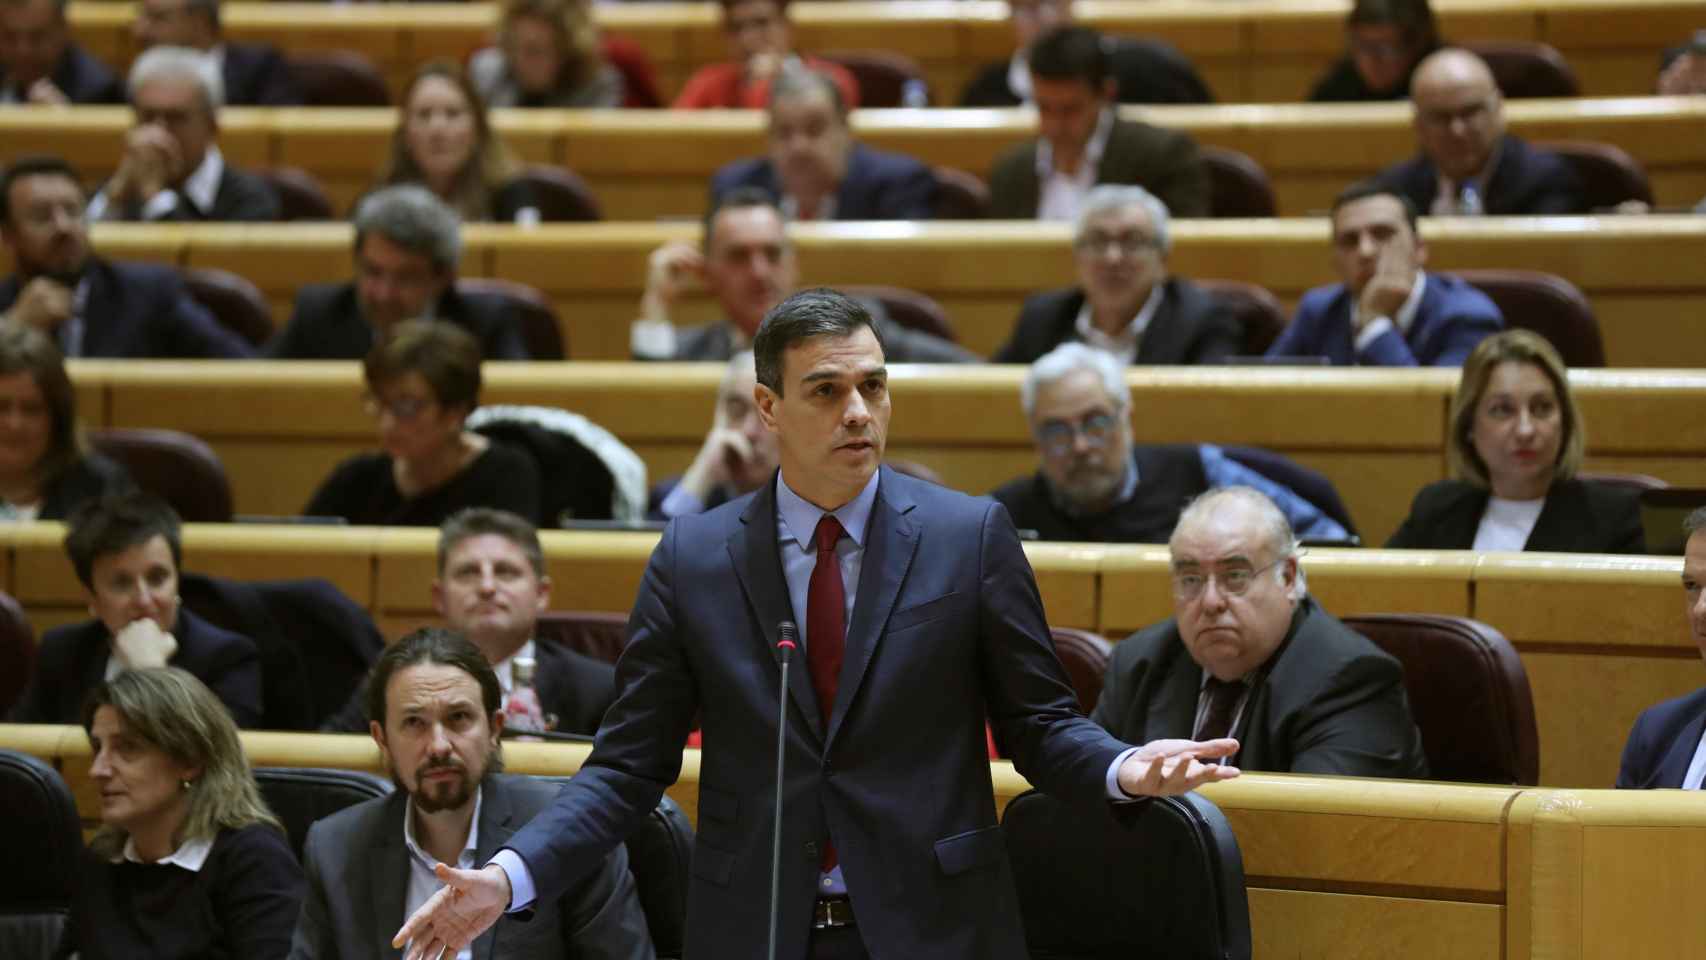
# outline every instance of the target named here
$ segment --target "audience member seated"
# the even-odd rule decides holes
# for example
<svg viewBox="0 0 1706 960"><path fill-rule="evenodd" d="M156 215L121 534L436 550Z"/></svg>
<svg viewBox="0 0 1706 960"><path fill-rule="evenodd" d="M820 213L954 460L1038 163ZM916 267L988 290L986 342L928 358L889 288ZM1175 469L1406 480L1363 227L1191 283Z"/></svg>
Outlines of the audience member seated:
<svg viewBox="0 0 1706 960"><path fill-rule="evenodd" d="M1240 352L1244 334L1240 323L1219 300L1182 278L1168 276L1167 260L1170 249L1169 215L1165 204L1142 187L1107 184L1090 189L1075 223L1073 250L1079 284L1076 288L1034 294L1026 300L1009 341L991 358L998 363L1030 363L1064 342L1081 341L1109 351L1124 362L1142 364L1209 364Z"/></svg>
<svg viewBox="0 0 1706 960"><path fill-rule="evenodd" d="M848 109L859 106L859 93L856 80L844 67L818 58L800 55L794 50L791 25L787 10L790 0L719 0L731 57L730 61L706 65L690 76L672 105L673 109L738 108L763 108L770 100L769 85L785 65L798 64L833 78Z"/></svg>
<svg viewBox="0 0 1706 960"><path fill-rule="evenodd" d="M1417 210L1437 215L1526 215L1587 213L1590 209L1576 174L1564 159L1550 152L1533 148L1506 130L1502 95L1486 63L1470 51L1447 47L1430 55L1416 68L1411 84L1413 119L1420 150L1419 156L1383 170L1374 180L1407 198Z"/></svg>
<svg viewBox="0 0 1706 960"><path fill-rule="evenodd" d="M236 729L217 698L193 674L173 667L126 671L97 685L81 715L93 756L88 774L99 794L102 825L85 854L59 954L89 960L153 958L226 957L283 960L289 950L291 932L303 900L304 877L281 825L260 796Z"/></svg>
<svg viewBox="0 0 1706 960"><path fill-rule="evenodd" d="M50 629L42 636L33 678L9 718L16 723L77 723L86 695L99 684L128 671L171 665L188 671L214 691L240 726L253 726L262 716L261 666L256 645L251 639L213 626L181 607L178 592L181 544L178 518L166 504L148 495L134 492L88 501L70 516L64 542L76 574L87 591L93 621Z"/></svg>
<svg viewBox="0 0 1706 960"><path fill-rule="evenodd" d="M1706 29L1697 31L1689 44L1666 51L1656 83L1656 91L1661 95L1685 95L1706 93Z"/></svg>
<svg viewBox="0 0 1706 960"><path fill-rule="evenodd" d="M127 135L116 173L89 202L88 217L98 221L275 221L281 218L280 201L273 187L263 179L227 165L218 146L218 113L223 101L222 81L213 57L185 47L156 46L141 55L131 68L129 83L135 123Z"/></svg>
<svg viewBox="0 0 1706 960"><path fill-rule="evenodd" d="M1427 777L1426 754L1407 699L1401 663L1327 613L1308 593L1293 532L1282 513L1259 491L1235 487L1204 494L1187 505L1169 542L1175 615L1116 644L1092 718L1119 738L1136 743L1159 737L1234 737L1240 741L1240 752L1224 761L1245 770L1414 779Z"/></svg>
<svg viewBox="0 0 1706 960"><path fill-rule="evenodd" d="M452 323L477 339L483 357L495 360L524 360L530 358L518 323L501 296L479 292L459 293L455 282L461 253L460 223L456 213L423 186L407 185L383 188L366 196L355 211L354 279L343 283L306 285L298 291L289 322L265 350L274 359L361 359L403 321L432 319Z"/></svg>
<svg viewBox="0 0 1706 960"><path fill-rule="evenodd" d="M1402 366L1459 366L1480 341L1504 327L1499 309L1480 291L1453 276L1425 272L1428 249L1419 232L1416 211L1407 198L1385 186L1364 183L1349 188L1336 198L1330 215L1333 266L1343 282L1313 289L1304 294L1292 321L1269 348L1269 357L1325 357L1335 365Z"/></svg>
<svg viewBox="0 0 1706 960"><path fill-rule="evenodd" d="M0 105L27 104L63 106L69 104L115 104L124 102L124 89L119 77L72 39L66 15L68 0L0 0Z"/></svg>
<svg viewBox="0 0 1706 960"><path fill-rule="evenodd" d="M378 185L421 184L452 207L465 222L536 223L541 219L531 187L518 178L524 168L505 143L490 128L486 109L461 66L449 61L433 61L418 70L405 91L389 157Z"/></svg>
<svg viewBox="0 0 1706 960"><path fill-rule="evenodd" d="M711 206L734 188L758 188L770 196L789 220L924 220L932 217L937 183L930 169L912 157L875 150L854 141L848 122L847 109L835 84L826 76L802 67L785 67L774 80L768 112L769 156L736 161L717 170L711 182Z"/></svg>
<svg viewBox="0 0 1706 960"><path fill-rule="evenodd" d="M1706 687L1655 705L1638 715L1625 745L1615 786L1619 788L1674 788L1701 790L1706 774ZM1706 507L1693 511L1684 521L1683 532L1686 539L1681 581L1691 639L1706 657L1706 599L1702 595L1706 580Z"/></svg>
<svg viewBox="0 0 1706 960"><path fill-rule="evenodd" d="M460 509L479 506L508 510L536 523L539 517L541 479L533 459L524 452L498 445L465 427L465 421L478 404L481 381L479 344L460 327L437 321L410 321L400 324L366 356L364 365L368 413L375 418L382 452L357 455L338 465L303 509L307 516L341 517L349 523L397 526L438 526Z"/></svg>
<svg viewBox="0 0 1706 960"><path fill-rule="evenodd" d="M1029 62L1039 137L1007 149L994 163L991 179L991 216L998 219L1073 220L1089 188L1099 183L1139 184L1161 199L1175 216L1200 217L1209 214L1209 181L1196 142L1187 134L1117 117L1114 99L1116 89L1101 36L1088 27L1066 26L1043 35L1031 48Z"/></svg>
<svg viewBox="0 0 1706 960"><path fill-rule="evenodd" d="M598 32L586 0L507 0L503 6L497 46L478 51L469 63L469 79L488 108L529 107L574 108L620 107L624 102L625 92L621 74L601 57Z"/></svg>
<svg viewBox="0 0 1706 960"><path fill-rule="evenodd" d="M1278 501L1297 529L1312 539L1346 539L1349 532L1293 492L1229 458L1215 445L1134 445L1132 437L1132 402L1122 362L1107 352L1081 343L1066 343L1032 363L1022 387L1021 400L1039 456L1039 471L1001 486L990 495L1006 507L1017 529L1035 531L1044 540L1158 544L1174 529L1183 503L1211 488L1241 484L1261 489Z"/></svg>
<svg viewBox="0 0 1706 960"><path fill-rule="evenodd" d="M686 242L668 243L651 253L646 287L632 332L632 348L636 360L728 361L734 353L746 349L766 313L796 289L798 263L780 211L766 192L752 188L736 188L723 195L706 217L702 252ZM893 322L877 303L861 300L884 340L888 362L976 362L980 358L955 344ZM704 326L676 328L671 319L676 304L688 293L696 278L717 302L725 319Z"/></svg>
<svg viewBox="0 0 1706 960"><path fill-rule="evenodd" d="M302 96L285 60L275 47L262 43L250 44L229 42L223 37L220 15L221 0L139 0L132 33L139 51L158 46L188 47L204 52L214 60L222 77L226 104L240 106L289 106L302 104Z"/></svg>
<svg viewBox="0 0 1706 960"><path fill-rule="evenodd" d="M1547 340L1528 330L1508 330L1482 341L1463 366L1462 377L1452 403L1447 451L1456 479L1429 484L1416 495L1409 515L1385 546L1392 548L1455 549L1642 554L1646 552L1637 491L1576 478L1585 451L1585 426L1571 393L1565 364Z"/></svg>
<svg viewBox="0 0 1706 960"><path fill-rule="evenodd" d="M1188 59L1172 46L1159 40L1111 36L1105 38L1111 73L1116 81L1116 101L1123 103L1208 103L1214 98ZM958 105L965 107L1010 107L1033 102L1028 55L1033 42L1043 33L1072 19L1072 0L1010 0L1008 8L1015 35L1015 51L1010 59L981 65L963 91Z"/></svg>
<svg viewBox="0 0 1706 960"><path fill-rule="evenodd" d="M1333 64L1317 82L1308 97L1311 102L1352 102L1408 99L1411 78L1419 62L1440 47L1437 24L1428 0L1356 0L1346 20L1347 54Z"/></svg>
<svg viewBox="0 0 1706 960"><path fill-rule="evenodd" d="M58 351L46 337L33 329L0 324L0 522L26 522L36 520L60 520L83 502L130 488L132 482L123 466L88 448L81 437L75 409L76 395Z"/></svg>
<svg viewBox="0 0 1706 960"><path fill-rule="evenodd" d="M713 425L685 474L659 484L652 492L649 514L653 519L668 520L680 515L701 513L750 492L768 482L780 463L776 437L766 428L758 414L755 398L756 378L754 356L750 350L743 350L731 359L717 391Z"/></svg>
<svg viewBox="0 0 1706 960"><path fill-rule="evenodd" d="M240 335L221 326L208 311L193 300L176 271L159 265L108 261L90 254L83 188L71 166L55 157L19 159L0 176L0 238L11 252L17 273L0 282L0 322L35 328L52 338L66 357L189 358L241 358L253 355L252 347Z"/></svg>
<svg viewBox="0 0 1706 960"><path fill-rule="evenodd" d="M556 644L536 642L536 621L549 609L551 584L537 530L529 521L506 511L475 507L457 512L441 524L438 543L438 575L431 587L433 607L449 628L471 641L496 673L504 708L510 707L517 662L528 661L534 665L534 686L547 728L559 732L593 735L614 697L615 679L613 666ZM322 726L323 731L363 732L384 714L369 714L370 691L359 687L351 700Z"/></svg>
<svg viewBox="0 0 1706 960"><path fill-rule="evenodd" d="M358 803L313 824L306 840L307 894L290 944L292 960L356 960L373 956L375 944L387 945L406 919L443 886L433 870L435 862L466 870L485 864L519 828L552 803L561 785L503 773L500 736L506 725L500 680L484 654L458 632L424 627L389 647L374 665L368 685L369 730L398 789L390 795ZM526 914L502 917L462 953L501 960L571 956L652 960L653 948L624 847L619 845L561 897L531 904Z"/></svg>

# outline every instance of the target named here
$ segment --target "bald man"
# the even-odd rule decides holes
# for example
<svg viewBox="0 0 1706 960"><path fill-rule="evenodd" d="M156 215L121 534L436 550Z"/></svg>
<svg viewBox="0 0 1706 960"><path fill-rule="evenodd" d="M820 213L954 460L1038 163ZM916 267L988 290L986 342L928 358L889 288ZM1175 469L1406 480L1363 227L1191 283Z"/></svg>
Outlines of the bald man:
<svg viewBox="0 0 1706 960"><path fill-rule="evenodd" d="M1417 210L1434 215L1530 215L1587 213L1589 207L1574 171L1560 156L1533 148L1506 131L1503 98L1487 65L1476 54L1457 48L1445 48L1425 58L1418 67L1411 82L1413 121L1421 153L1411 160L1386 169L1374 179L1379 185L1409 198Z"/></svg>

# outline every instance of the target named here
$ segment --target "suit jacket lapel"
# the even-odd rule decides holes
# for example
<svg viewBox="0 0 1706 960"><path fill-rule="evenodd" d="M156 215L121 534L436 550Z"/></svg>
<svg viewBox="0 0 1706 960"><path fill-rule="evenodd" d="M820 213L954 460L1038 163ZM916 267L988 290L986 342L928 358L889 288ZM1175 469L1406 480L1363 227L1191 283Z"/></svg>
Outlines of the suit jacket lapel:
<svg viewBox="0 0 1706 960"><path fill-rule="evenodd" d="M1173 295L1169 283L1159 287L1156 292L1162 297L1141 338L1135 364L1181 363L1183 351L1177 341L1189 334L1176 317L1179 309L1178 297Z"/></svg>
<svg viewBox="0 0 1706 960"><path fill-rule="evenodd" d="M475 864L486 864L503 843L507 843L518 827L508 792L495 776L484 782L476 845ZM496 928L495 924L477 936L471 945L472 960L491 960L495 948Z"/></svg>
<svg viewBox="0 0 1706 960"><path fill-rule="evenodd" d="M778 550L775 487L777 476L773 477L753 498L741 519L741 526L730 539L727 546L733 567L756 617L766 654L780 667L780 654L776 647L778 624L784 620L799 623L803 617L792 610ZM821 742L825 738L820 710L803 657L796 657L789 670L789 691L800 716L797 720Z"/></svg>
<svg viewBox="0 0 1706 960"><path fill-rule="evenodd" d="M1179 639L1166 674L1158 683L1147 713L1143 739L1150 740L1161 738L1188 738L1192 736L1202 678L1201 668L1183 650L1183 640Z"/></svg>
<svg viewBox="0 0 1706 960"><path fill-rule="evenodd" d="M1096 183L1116 183L1129 182L1129 177L1121 177L1122 173L1131 169L1135 164L1137 142L1133 134L1134 128L1116 117L1110 128L1110 132L1096 171Z"/></svg>
<svg viewBox="0 0 1706 960"><path fill-rule="evenodd" d="M1689 722L1667 748L1658 770L1657 782L1646 786L1681 788L1696 749L1706 728L1706 711L1701 711Z"/></svg>
<svg viewBox="0 0 1706 960"><path fill-rule="evenodd" d="M372 898L371 935L376 957L398 958L402 951L391 946L391 940L404 920L405 895L409 877L409 862L402 831L407 794L398 790L387 798L379 825L364 856L350 856L348 867L350 874L348 888L357 898L366 895Z"/></svg>
<svg viewBox="0 0 1706 960"><path fill-rule="evenodd" d="M1552 486L1544 500L1542 509L1525 544L1525 550L1571 552L1578 549L1583 525L1581 518L1589 514L1579 486L1569 482L1563 482Z"/></svg>
<svg viewBox="0 0 1706 960"><path fill-rule="evenodd" d="M868 523L853 616L847 632L844 659L826 743L832 741L861 682L895 604L918 543L918 528L908 515L915 507L914 502L896 487L891 469L881 467L882 473Z"/></svg>

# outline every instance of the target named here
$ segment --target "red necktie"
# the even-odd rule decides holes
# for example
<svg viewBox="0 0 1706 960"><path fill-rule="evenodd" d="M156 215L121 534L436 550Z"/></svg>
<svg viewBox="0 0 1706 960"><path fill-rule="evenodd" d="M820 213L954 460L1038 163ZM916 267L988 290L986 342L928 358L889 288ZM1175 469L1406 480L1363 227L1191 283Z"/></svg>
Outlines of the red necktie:
<svg viewBox="0 0 1706 960"><path fill-rule="evenodd" d="M806 638L808 667L826 730L833 709L844 652L845 628L845 596L840 567L834 548L845 531L833 514L824 514L814 533L817 557L808 585L807 602L807 634ZM827 872L835 867L837 858L833 843L826 838L821 861L822 871Z"/></svg>

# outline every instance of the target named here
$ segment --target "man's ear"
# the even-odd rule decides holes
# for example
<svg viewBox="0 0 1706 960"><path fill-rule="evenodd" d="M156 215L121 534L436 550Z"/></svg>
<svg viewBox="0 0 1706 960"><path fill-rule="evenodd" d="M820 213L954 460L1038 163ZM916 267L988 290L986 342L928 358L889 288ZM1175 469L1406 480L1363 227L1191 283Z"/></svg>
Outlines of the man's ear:
<svg viewBox="0 0 1706 960"><path fill-rule="evenodd" d="M435 578L432 582L430 587L432 606L436 614L440 617L447 617L444 585L441 579Z"/></svg>
<svg viewBox="0 0 1706 960"><path fill-rule="evenodd" d="M369 725L370 736L379 748L383 759L389 767L391 760L383 724L376 720L370 720Z"/></svg>
<svg viewBox="0 0 1706 960"><path fill-rule="evenodd" d="M550 576L540 576L539 581L539 587L536 605L536 612L542 614L549 610L550 604L552 582Z"/></svg>
<svg viewBox="0 0 1706 960"><path fill-rule="evenodd" d="M1418 232L1415 236L1414 251L1414 259L1416 270L1424 269L1428 259L1429 249L1426 243Z"/></svg>
<svg viewBox="0 0 1706 960"><path fill-rule="evenodd" d="M778 413L776 407L781 401L781 397L764 384L760 383L754 387L754 397L761 420L769 431L776 432L778 429L777 421Z"/></svg>

